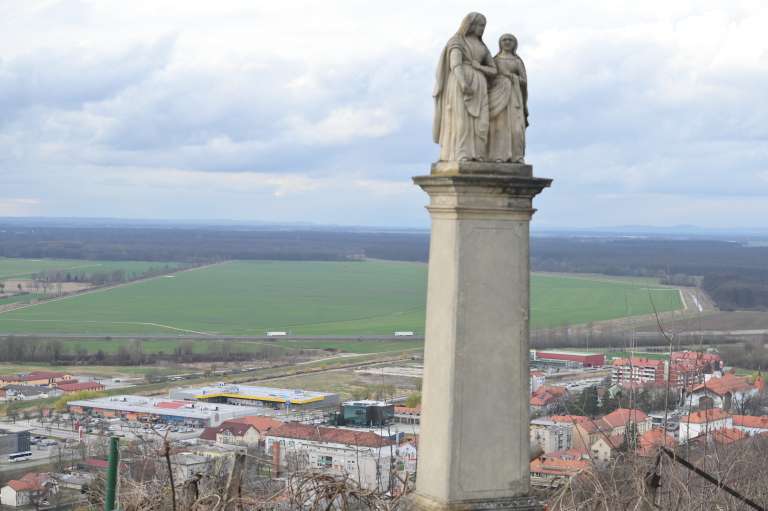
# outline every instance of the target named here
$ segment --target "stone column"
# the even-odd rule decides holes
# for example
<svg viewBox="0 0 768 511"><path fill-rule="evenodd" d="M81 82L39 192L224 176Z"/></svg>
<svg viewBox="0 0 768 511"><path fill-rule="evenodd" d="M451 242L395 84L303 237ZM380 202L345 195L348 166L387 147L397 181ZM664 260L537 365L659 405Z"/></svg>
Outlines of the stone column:
<svg viewBox="0 0 768 511"><path fill-rule="evenodd" d="M413 181L429 194L432 223L428 283L425 356L417 483L412 507L425 510L476 510L485 509L540 510L538 503L529 497L529 281L529 223L533 213L532 198L552 183L550 179L534 178L531 165L476 162L439 162L432 165L431 175L415 177Z"/></svg>

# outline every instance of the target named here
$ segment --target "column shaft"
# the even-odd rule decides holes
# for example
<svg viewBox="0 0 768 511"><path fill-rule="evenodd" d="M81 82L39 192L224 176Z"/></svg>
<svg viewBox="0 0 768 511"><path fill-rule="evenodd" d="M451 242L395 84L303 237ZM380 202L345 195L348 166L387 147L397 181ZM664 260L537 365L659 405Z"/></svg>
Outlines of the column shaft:
<svg viewBox="0 0 768 511"><path fill-rule="evenodd" d="M529 166L509 165L510 173L437 174L413 179L431 196L429 210L432 217L428 286L425 359L416 504L425 509L538 509L526 496L529 492L528 373L529 313L529 227L532 197L551 181L531 177Z"/></svg>

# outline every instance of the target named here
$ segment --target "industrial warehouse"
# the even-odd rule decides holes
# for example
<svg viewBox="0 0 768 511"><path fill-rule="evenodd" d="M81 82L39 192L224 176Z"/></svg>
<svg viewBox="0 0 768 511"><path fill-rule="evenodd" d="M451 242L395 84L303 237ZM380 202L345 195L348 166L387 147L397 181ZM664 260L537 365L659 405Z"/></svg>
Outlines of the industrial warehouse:
<svg viewBox="0 0 768 511"><path fill-rule="evenodd" d="M180 388L171 390L170 399L252 407L265 407L275 409L298 410L324 409L338 406L340 400L337 394L310 391L295 389L281 389L266 387L219 383L215 385L195 388Z"/></svg>
<svg viewBox="0 0 768 511"><path fill-rule="evenodd" d="M547 365L571 367L577 368L590 367L601 367L605 365L605 355L601 353L595 353L571 351L555 350L541 351L543 350L530 350L530 361L538 363L540 365Z"/></svg>
<svg viewBox="0 0 768 511"><path fill-rule="evenodd" d="M69 413L102 417L118 417L133 421L158 422L180 424L198 427L209 427L218 425L224 421L234 419L252 414L251 410L246 407L221 404L210 404L131 395L124 395L83 400L71 401L68 405Z"/></svg>

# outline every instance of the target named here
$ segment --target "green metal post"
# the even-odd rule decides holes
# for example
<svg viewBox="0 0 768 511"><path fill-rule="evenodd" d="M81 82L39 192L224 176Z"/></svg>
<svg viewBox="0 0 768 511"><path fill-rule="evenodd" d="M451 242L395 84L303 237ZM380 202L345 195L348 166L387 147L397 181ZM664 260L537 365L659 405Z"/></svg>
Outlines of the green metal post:
<svg viewBox="0 0 768 511"><path fill-rule="evenodd" d="M109 462L107 480L105 502L104 511L111 511L115 510L116 491L117 481L117 474L119 462L119 449L118 447L119 437L110 437L110 449L108 461Z"/></svg>

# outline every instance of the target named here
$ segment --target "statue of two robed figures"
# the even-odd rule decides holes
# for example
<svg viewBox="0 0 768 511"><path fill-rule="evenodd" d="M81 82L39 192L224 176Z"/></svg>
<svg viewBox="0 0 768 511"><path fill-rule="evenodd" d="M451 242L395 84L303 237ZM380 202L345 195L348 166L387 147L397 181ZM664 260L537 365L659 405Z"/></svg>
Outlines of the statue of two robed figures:
<svg viewBox="0 0 768 511"><path fill-rule="evenodd" d="M528 125L527 94L527 78L523 61L517 54L517 39L511 34L503 34L499 40L499 52L493 57L482 39L486 24L486 18L480 13L470 13L464 19L455 35L451 37L442 52L438 63L436 84L433 94L435 101L435 113L433 129L433 140L440 145L440 161L482 161L524 163L525 149L525 130Z"/></svg>

